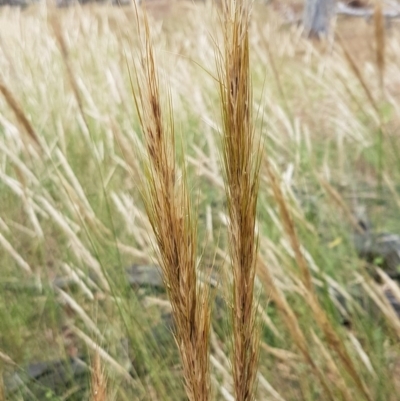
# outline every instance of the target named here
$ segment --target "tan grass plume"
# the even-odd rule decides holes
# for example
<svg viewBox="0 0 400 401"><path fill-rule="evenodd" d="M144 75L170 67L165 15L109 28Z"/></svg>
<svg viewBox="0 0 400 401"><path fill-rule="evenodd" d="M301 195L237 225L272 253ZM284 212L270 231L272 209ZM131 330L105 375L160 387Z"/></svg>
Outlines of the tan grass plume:
<svg viewBox="0 0 400 401"><path fill-rule="evenodd" d="M92 362L91 385L91 394L90 401L107 401L107 381L104 370L101 363L100 355L98 351L96 351Z"/></svg>
<svg viewBox="0 0 400 401"><path fill-rule="evenodd" d="M257 307L255 300L254 287L258 246L258 238L256 232L256 213L259 184L259 174L261 158L261 146L259 137L255 133L252 111L252 92L250 72L248 29L251 9L249 1L224 0L222 4L223 8L223 32L224 44L221 53L217 53L217 64L223 123L223 159L229 223L228 228L230 254L233 276L233 306L232 310L233 336L233 356L232 365L235 395L237 401L249 401L255 399L256 380L258 367L260 328L256 317Z"/></svg>
<svg viewBox="0 0 400 401"><path fill-rule="evenodd" d="M174 332L182 363L186 393L190 401L205 401L210 399L211 395L209 367L209 344L210 322L209 291L205 286L201 286L196 277L197 241L197 229L187 185L185 168L181 176L178 175L175 157L175 137L171 101L169 97L164 104L161 99L157 70L147 17L145 14L142 21L143 32L140 32L142 44L139 56L141 61L136 66L136 81L132 86L147 153L147 157L144 163L144 177L142 181L142 190L145 207L156 240L159 262L162 269L168 295L171 303L175 326Z"/></svg>

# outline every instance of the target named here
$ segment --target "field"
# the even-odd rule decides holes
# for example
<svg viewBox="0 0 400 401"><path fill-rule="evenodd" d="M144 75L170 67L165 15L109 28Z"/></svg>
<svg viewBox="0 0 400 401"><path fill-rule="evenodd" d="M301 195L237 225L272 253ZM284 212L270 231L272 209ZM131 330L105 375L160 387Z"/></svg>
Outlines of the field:
<svg viewBox="0 0 400 401"><path fill-rule="evenodd" d="M166 132L173 129L176 143L166 153L176 158L177 188L186 188L182 193L168 192L176 198L183 229L180 236L169 226L160 239L153 233L166 211L153 200L166 194L157 192L157 168L151 168L146 126L151 132L153 109L146 109L148 58L143 46L143 14L130 7L86 6L55 10L39 4L26 9L0 8L0 400L96 400L87 382L107 376L107 400L186 400L184 381L188 373L177 352L182 350L180 323L173 322L169 297L176 289L162 286L158 267L169 250L163 247L169 236L193 247L188 257L197 267L197 290L212 287L197 314L212 308L209 342L212 400L236 400L231 358L236 343L232 287L245 298L247 289L231 276L236 262L232 250L236 239L229 222L233 203L225 194L235 192L228 182L226 152L227 108L221 100L223 68L223 42L221 9L211 4L178 1L170 3L149 2L148 15ZM362 234L356 219L367 217L375 231L400 232L400 132L400 31L396 23L382 27L379 20L336 19L334 37L319 41L302 37L301 27L285 23L273 7L254 3L249 29L252 118L254 131L261 144L252 151L259 164L255 259L249 259L256 269L254 339L259 331L258 371L254 366L257 400L359 400L394 401L400 399L400 320L394 308L400 301L396 275L378 257L368 262L358 257L355 244Z"/></svg>

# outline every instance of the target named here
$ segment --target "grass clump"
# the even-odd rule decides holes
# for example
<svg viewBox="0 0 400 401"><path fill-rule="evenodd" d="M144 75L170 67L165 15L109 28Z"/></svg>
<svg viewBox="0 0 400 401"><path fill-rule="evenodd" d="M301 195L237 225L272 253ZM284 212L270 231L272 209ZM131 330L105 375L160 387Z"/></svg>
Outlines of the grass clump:
<svg viewBox="0 0 400 401"><path fill-rule="evenodd" d="M374 26L337 21L342 43L315 43L302 38L300 29L284 26L266 5L226 1L217 9L205 4L146 5L146 16L141 9L92 6L53 11L41 5L23 11L0 9L0 369L6 399L66 399L214 400L396 400L400 387L397 373L400 365L399 324L393 299L398 299L398 285L382 270L357 258L353 239L359 233L353 211L364 203L376 228L399 232L398 146L400 53L398 33L385 31L377 7ZM157 289L134 283L135 265L151 274L155 263ZM61 387L51 388L51 381L65 377Z"/></svg>

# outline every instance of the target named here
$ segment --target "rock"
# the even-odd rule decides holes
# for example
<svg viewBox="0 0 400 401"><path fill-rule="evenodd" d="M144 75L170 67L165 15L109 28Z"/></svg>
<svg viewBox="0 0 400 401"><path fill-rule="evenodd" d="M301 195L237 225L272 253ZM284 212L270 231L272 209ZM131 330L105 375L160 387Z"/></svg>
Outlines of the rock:
<svg viewBox="0 0 400 401"><path fill-rule="evenodd" d="M70 359L45 362L31 363L25 368L12 373L4 375L4 384L7 396L7 399L12 399L12 395L17 393L24 394L24 400L35 399L45 399L47 394L51 393L60 396L70 388L72 384L87 380L89 369L85 362L78 358L68 358Z"/></svg>
<svg viewBox="0 0 400 401"><path fill-rule="evenodd" d="M368 262L380 266L392 279L400 279L400 236L395 234L387 233L374 233L368 228L363 232L354 234L353 239L355 248L360 258L364 259Z"/></svg>
<svg viewBox="0 0 400 401"><path fill-rule="evenodd" d="M400 319L400 302L395 296L392 292L391 290L387 289L383 291L386 298L394 310L399 319Z"/></svg>
<svg viewBox="0 0 400 401"><path fill-rule="evenodd" d="M330 287L330 296L336 308L341 319L341 323L345 326L351 326L352 317L356 307L362 310L376 322L385 316L381 310L365 291L359 283L346 289L351 297L353 302L349 303L348 299L334 289ZM388 302L392 307L396 315L400 320L400 302L390 289L382 287L382 292Z"/></svg>
<svg viewBox="0 0 400 401"><path fill-rule="evenodd" d="M160 267L155 265L133 265L126 269L127 278L130 285L137 287L150 287L161 290L164 289L163 275L162 271Z"/></svg>

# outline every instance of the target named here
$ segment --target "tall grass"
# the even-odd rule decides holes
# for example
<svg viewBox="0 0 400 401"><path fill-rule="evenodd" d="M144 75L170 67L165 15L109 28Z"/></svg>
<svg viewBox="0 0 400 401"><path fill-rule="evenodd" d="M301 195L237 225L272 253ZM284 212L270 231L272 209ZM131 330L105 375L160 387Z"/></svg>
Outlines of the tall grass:
<svg viewBox="0 0 400 401"><path fill-rule="evenodd" d="M257 320L257 310L255 298L255 283L258 241L256 231L256 217L259 183L259 175L262 151L260 141L260 136L256 134L254 125L252 88L250 72L249 45L250 2L246 1L239 2L227 0L222 3L223 34L224 44L217 54L217 65L222 112L223 138L222 150L225 187L229 220L228 229L230 259L232 266L233 285L232 289L233 351L232 361L235 396L238 401L252 400L255 398L256 378L258 368L260 329Z"/></svg>
<svg viewBox="0 0 400 401"><path fill-rule="evenodd" d="M189 192L185 167L179 172L176 164L175 147L175 136L171 100L167 99L166 105L162 104L159 85L159 80L151 38L148 18L144 13L142 44L139 55L140 63L135 66L136 82L132 84L137 110L146 148L147 158L145 162L142 188L145 208L156 240L158 260L163 272L164 281L171 304L175 327L174 334L181 358L186 391L189 400L194 401L209 400L211 396L209 362L210 309L208 287L200 285L197 276L197 227ZM138 17L137 22L141 22Z"/></svg>
<svg viewBox="0 0 400 401"><path fill-rule="evenodd" d="M0 365L7 399L20 399L37 390L38 383L28 382L26 390L9 394L10 376L17 371L21 375L29 362L83 357L93 353L90 385L72 384L63 397L77 400L103 398L157 400L205 399L244 400L396 400L399 389L399 321L384 295L385 288L398 295L398 286L384 272L377 270L385 287L369 278L365 265L356 255L351 241L357 226L351 210L366 203L373 221L389 231L399 231L397 128L400 120L399 37L396 31L384 35L378 8L375 25L357 25L358 38L354 39L354 23L346 34L346 21L339 21L342 44L336 42L330 52L302 38L300 30L279 24L279 18L260 5L227 1L219 11L206 4L183 4L164 11L161 19L150 4L145 17L140 10L102 7L76 7L52 14L43 5L23 11L0 9ZM144 264L160 263L167 294L128 287L125 267L133 263ZM214 296L206 283L218 281ZM375 39L377 46L371 50L367 38Z"/></svg>

